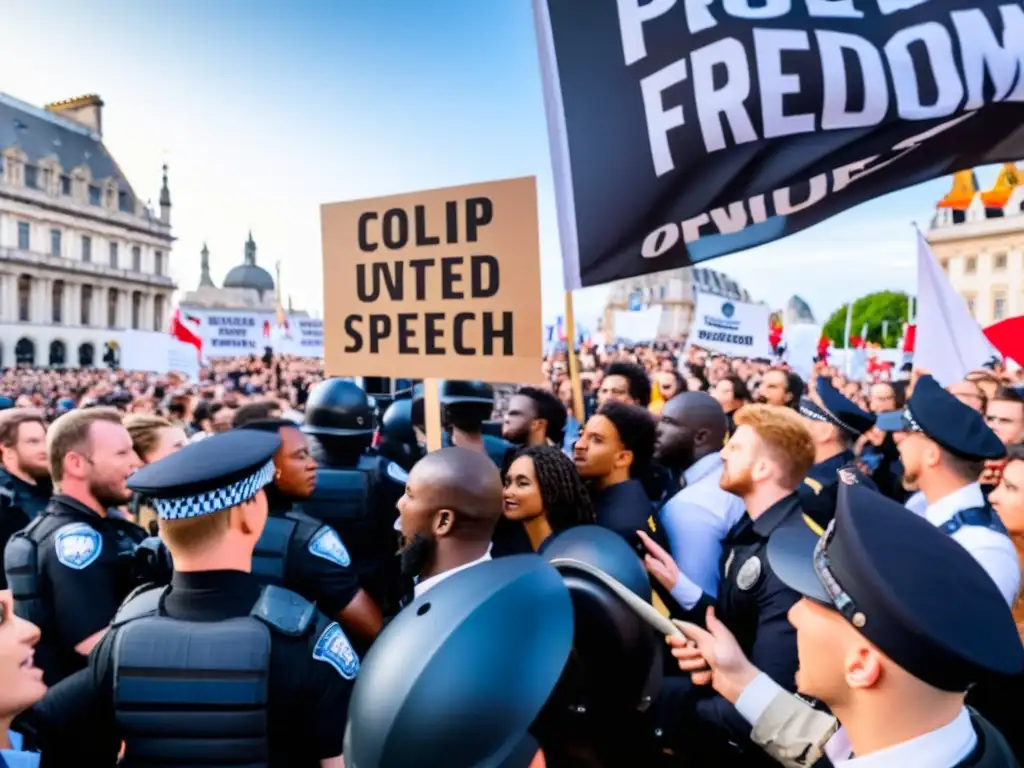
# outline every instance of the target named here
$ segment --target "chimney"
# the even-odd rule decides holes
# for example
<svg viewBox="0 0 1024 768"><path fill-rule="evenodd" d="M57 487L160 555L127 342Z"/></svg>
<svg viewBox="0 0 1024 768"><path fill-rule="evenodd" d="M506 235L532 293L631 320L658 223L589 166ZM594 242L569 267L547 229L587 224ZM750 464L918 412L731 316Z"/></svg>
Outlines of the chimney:
<svg viewBox="0 0 1024 768"><path fill-rule="evenodd" d="M98 95L91 94L45 105L46 110L79 123L102 137L102 110L104 103Z"/></svg>

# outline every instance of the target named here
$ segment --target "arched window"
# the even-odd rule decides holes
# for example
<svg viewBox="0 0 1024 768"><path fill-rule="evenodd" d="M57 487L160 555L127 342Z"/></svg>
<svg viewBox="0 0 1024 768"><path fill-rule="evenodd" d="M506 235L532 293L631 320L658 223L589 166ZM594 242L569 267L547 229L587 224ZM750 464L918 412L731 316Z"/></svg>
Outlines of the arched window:
<svg viewBox="0 0 1024 768"><path fill-rule="evenodd" d="M83 285L81 289L81 302L80 323L83 327L91 325L91 312L93 297L93 287L90 285Z"/></svg>
<svg viewBox="0 0 1024 768"><path fill-rule="evenodd" d="M15 349L15 354L16 364L21 365L33 366L35 363L35 343L30 339L22 337L16 344Z"/></svg>
<svg viewBox="0 0 1024 768"><path fill-rule="evenodd" d="M132 329L139 330L141 321L142 297L141 293L136 291L132 293L131 303L132 302L131 312L132 314L131 325Z"/></svg>
<svg viewBox="0 0 1024 768"><path fill-rule="evenodd" d="M93 366L95 353L94 346L90 343L87 342L80 345L78 351L78 362L80 367L89 367Z"/></svg>
<svg viewBox="0 0 1024 768"><path fill-rule="evenodd" d="M165 314L164 298L161 294L154 297L154 324L153 331L160 332L164 330L164 312Z"/></svg>
<svg viewBox="0 0 1024 768"><path fill-rule="evenodd" d="M51 315L53 324L61 324L63 321L64 281L60 280L54 280L52 285L51 294Z"/></svg>
<svg viewBox="0 0 1024 768"><path fill-rule="evenodd" d="M29 322L31 311L31 298L32 280L31 276L22 274L18 279L18 317L20 322Z"/></svg>
<svg viewBox="0 0 1024 768"><path fill-rule="evenodd" d="M50 345L49 352L49 365L52 367L61 367L65 364L66 350L64 342L57 340L53 340Z"/></svg>
<svg viewBox="0 0 1024 768"><path fill-rule="evenodd" d="M114 328L117 324L118 296L118 291L111 287L108 291L107 312L107 324L109 328Z"/></svg>

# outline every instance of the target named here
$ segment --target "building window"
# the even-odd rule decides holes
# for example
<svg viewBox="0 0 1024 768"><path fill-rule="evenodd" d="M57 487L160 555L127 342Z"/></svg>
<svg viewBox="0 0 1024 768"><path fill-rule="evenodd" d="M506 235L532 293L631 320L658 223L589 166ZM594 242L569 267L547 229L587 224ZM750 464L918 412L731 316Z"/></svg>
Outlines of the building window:
<svg viewBox="0 0 1024 768"><path fill-rule="evenodd" d="M19 250L26 251L30 250L30 226L28 222L18 222L18 246Z"/></svg>
<svg viewBox="0 0 1024 768"><path fill-rule="evenodd" d="M1005 292L996 292L993 297L992 316L993 322L997 322L1006 318L1007 314L1007 298Z"/></svg>
<svg viewBox="0 0 1024 768"><path fill-rule="evenodd" d="M154 273L159 276L163 276L163 252L159 250L155 250L154 267Z"/></svg>
<svg viewBox="0 0 1024 768"><path fill-rule="evenodd" d="M86 263L91 262L91 237L87 236L82 236L81 243L81 260Z"/></svg>
<svg viewBox="0 0 1024 768"><path fill-rule="evenodd" d="M974 256L968 256L965 261L965 274L975 274L977 269L977 258Z"/></svg>
<svg viewBox="0 0 1024 768"><path fill-rule="evenodd" d="M88 196L89 204L96 206L101 206L101 195L99 187L91 184L88 188Z"/></svg>
<svg viewBox="0 0 1024 768"><path fill-rule="evenodd" d="M141 250L140 246L132 246L132 268L134 272L142 272L141 259Z"/></svg>
<svg viewBox="0 0 1024 768"><path fill-rule="evenodd" d="M62 232L58 229L52 229L50 233L51 235L51 256L58 258L62 256Z"/></svg>
<svg viewBox="0 0 1024 768"><path fill-rule="evenodd" d="M34 165L25 164L24 169L25 187L36 188L38 185L38 174L37 167Z"/></svg>
<svg viewBox="0 0 1024 768"><path fill-rule="evenodd" d="M29 275L21 275L18 280L18 317L20 322L28 322L30 319L31 297L32 279Z"/></svg>
<svg viewBox="0 0 1024 768"><path fill-rule="evenodd" d="M943 271L948 273L949 267L949 259L939 259L939 266Z"/></svg>
<svg viewBox="0 0 1024 768"><path fill-rule="evenodd" d="M976 299L974 295L965 295L964 297L968 310L972 317L976 316Z"/></svg>
<svg viewBox="0 0 1024 768"><path fill-rule="evenodd" d="M91 309L93 297L93 287L90 285L83 285L81 289L81 302L80 323L83 327L91 325Z"/></svg>
<svg viewBox="0 0 1024 768"><path fill-rule="evenodd" d="M126 191L122 190L117 194L119 199L118 206L120 211L126 213L133 213L132 198Z"/></svg>
<svg viewBox="0 0 1024 768"><path fill-rule="evenodd" d="M108 290L107 313L107 324L109 328L114 328L117 324L118 294L116 289L112 288Z"/></svg>
<svg viewBox="0 0 1024 768"><path fill-rule="evenodd" d="M1002 270L1006 268L1007 262L1007 255L1004 253L999 253L994 255L993 260L993 265L995 270Z"/></svg>
<svg viewBox="0 0 1024 768"><path fill-rule="evenodd" d="M157 295L154 299L154 325L153 330L157 332L163 331L164 319L164 314L165 310L164 305L164 297L161 295Z"/></svg>
<svg viewBox="0 0 1024 768"><path fill-rule="evenodd" d="M118 268L118 244L115 242L111 242L109 245L109 263L112 268Z"/></svg>
<svg viewBox="0 0 1024 768"><path fill-rule="evenodd" d="M55 280L52 285L51 296L51 315L53 324L62 324L63 318L64 282L60 280Z"/></svg>
<svg viewBox="0 0 1024 768"><path fill-rule="evenodd" d="M115 208L116 198L116 189L108 186L106 197L106 207L112 210Z"/></svg>
<svg viewBox="0 0 1024 768"><path fill-rule="evenodd" d="M72 190L71 177L63 173L60 178L60 193L64 196L71 196Z"/></svg>
<svg viewBox="0 0 1024 768"><path fill-rule="evenodd" d="M139 330L140 326L142 305L142 297L141 293L136 291L132 293L132 306L131 310L132 316L132 324L131 326L133 330Z"/></svg>
<svg viewBox="0 0 1024 768"><path fill-rule="evenodd" d="M53 175L54 173L52 168L47 167L43 169L41 189L52 194L53 180Z"/></svg>

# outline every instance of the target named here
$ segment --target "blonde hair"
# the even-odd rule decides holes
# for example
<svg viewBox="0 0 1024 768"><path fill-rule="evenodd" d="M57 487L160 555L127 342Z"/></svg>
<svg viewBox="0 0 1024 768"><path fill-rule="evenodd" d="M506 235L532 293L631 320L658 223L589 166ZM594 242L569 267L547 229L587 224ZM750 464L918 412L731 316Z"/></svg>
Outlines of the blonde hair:
<svg viewBox="0 0 1024 768"><path fill-rule="evenodd" d="M120 413L115 408L98 407L73 410L57 418L51 425L47 433L46 445L50 464L51 477L54 483L59 483L63 478L63 465L67 454L73 451L80 452L86 449L86 444L90 442L90 431L94 423L103 422L122 424Z"/></svg>
<svg viewBox="0 0 1024 768"><path fill-rule="evenodd" d="M802 418L790 408L760 404L748 404L736 411L734 421L737 427L748 426L755 432L772 459L783 469L783 485L793 489L797 488L814 463L815 451L813 439Z"/></svg>
<svg viewBox="0 0 1024 768"><path fill-rule="evenodd" d="M128 415L123 419L123 423L132 439L133 447L136 453L143 461L147 461L146 457L155 450L159 442L159 430L174 426L167 419L151 414L139 413Z"/></svg>
<svg viewBox="0 0 1024 768"><path fill-rule="evenodd" d="M173 553L194 554L213 547L230 527L230 517L231 507L209 514L194 517L159 521L159 528L161 536Z"/></svg>

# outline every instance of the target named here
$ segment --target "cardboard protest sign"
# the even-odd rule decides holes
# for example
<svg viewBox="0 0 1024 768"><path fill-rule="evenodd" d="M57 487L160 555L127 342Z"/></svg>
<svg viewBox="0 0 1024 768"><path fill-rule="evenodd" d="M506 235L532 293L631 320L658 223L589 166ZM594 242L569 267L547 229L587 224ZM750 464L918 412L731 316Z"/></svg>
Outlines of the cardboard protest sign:
<svg viewBox="0 0 1024 768"><path fill-rule="evenodd" d="M535 179L521 178L324 205L321 210L325 296L325 367L330 374L422 378L477 379L499 382L536 382L541 374L542 339L540 263Z"/></svg>

